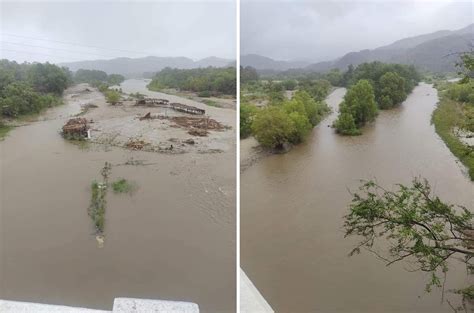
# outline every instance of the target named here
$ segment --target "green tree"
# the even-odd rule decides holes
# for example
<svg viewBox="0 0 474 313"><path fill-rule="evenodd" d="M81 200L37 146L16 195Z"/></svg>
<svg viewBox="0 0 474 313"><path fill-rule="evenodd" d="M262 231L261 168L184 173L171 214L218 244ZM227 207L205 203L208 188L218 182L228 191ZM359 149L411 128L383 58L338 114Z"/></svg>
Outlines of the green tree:
<svg viewBox="0 0 474 313"><path fill-rule="evenodd" d="M282 83L286 91L287 90L293 90L297 87L298 83L296 80L292 79L287 79L289 80L284 80L283 83Z"/></svg>
<svg viewBox="0 0 474 313"><path fill-rule="evenodd" d="M245 67L240 66L240 71L241 83L243 84L256 81L259 79L259 76L255 68L249 66Z"/></svg>
<svg viewBox="0 0 474 313"><path fill-rule="evenodd" d="M240 106L240 138L246 138L251 135L252 129L252 125L254 117L257 111L257 108L253 105L249 104L245 102L242 102Z"/></svg>
<svg viewBox="0 0 474 313"><path fill-rule="evenodd" d="M377 114L377 106L375 102L375 98L373 88L368 80L360 80L348 90L340 107L340 112L350 114L354 119L356 126L359 128L365 125L366 123L374 121Z"/></svg>
<svg viewBox="0 0 474 313"><path fill-rule="evenodd" d="M107 102L111 103L113 105L117 104L119 102L121 97L119 92L115 90L107 90L105 94L106 96Z"/></svg>
<svg viewBox="0 0 474 313"><path fill-rule="evenodd" d="M350 113L341 113L338 117L338 118L334 123L333 127L334 126L337 132L343 135L347 135L351 136L356 135L360 135L361 131L357 128L355 121L353 117Z"/></svg>
<svg viewBox="0 0 474 313"><path fill-rule="evenodd" d="M261 145L267 148L271 148L282 149L285 144L289 142L292 135L295 131L295 127L291 118L280 107L270 106L259 111L255 116L252 125L252 132Z"/></svg>
<svg viewBox="0 0 474 313"><path fill-rule="evenodd" d="M378 104L381 109L388 109L393 107L399 104L405 100L407 96L405 89L405 79L396 73L394 72L387 72L381 76L379 80L379 98Z"/></svg>
<svg viewBox="0 0 474 313"><path fill-rule="evenodd" d="M295 111L288 115L293 125L293 131L290 135L288 139L290 143L296 144L302 142L308 135L311 131L313 127L305 114Z"/></svg>
<svg viewBox="0 0 474 313"><path fill-rule="evenodd" d="M125 79L125 77L119 74L109 74L107 78L107 82L111 85L118 85L122 83Z"/></svg>
<svg viewBox="0 0 474 313"><path fill-rule="evenodd" d="M474 269L474 214L465 207L452 205L443 201L438 197L432 194L430 185L426 180L414 179L411 186L399 184L397 191L388 191L373 181L364 182L357 193L353 193L353 198L349 208L350 212L345 217L344 225L347 236L358 236L363 238L349 255L359 254L364 249L374 253L388 265L403 261L410 261L413 265L413 269L429 273L431 279L427 282L426 290L430 291L433 286L442 287L442 277L446 275L450 265L449 261L457 259L466 265L470 274ZM457 291L470 301L474 300L474 284ZM388 242L388 251L382 252L378 248L374 249L379 239Z"/></svg>

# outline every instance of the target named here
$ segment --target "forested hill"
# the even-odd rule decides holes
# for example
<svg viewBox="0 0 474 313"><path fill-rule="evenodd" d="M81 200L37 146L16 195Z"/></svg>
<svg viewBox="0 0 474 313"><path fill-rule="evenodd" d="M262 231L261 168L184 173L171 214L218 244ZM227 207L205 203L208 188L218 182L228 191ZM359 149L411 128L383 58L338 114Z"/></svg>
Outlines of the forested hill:
<svg viewBox="0 0 474 313"><path fill-rule="evenodd" d="M327 71L333 68L337 68L345 70L351 64L355 66L363 63L377 61L388 63L396 63L401 64L414 65L420 70L424 70L434 72L452 72L456 70L455 64L458 59L457 52L469 51L470 47L474 44L474 24L455 31L444 30L412 37L401 39L391 44L370 50L368 49L356 52L350 52L339 58L334 60L315 63L309 65L307 64L289 61L279 61L264 57L255 55L247 55L242 57L241 62L242 66L251 66L259 70L274 70L279 71L286 70L290 68L298 68L302 70L321 72Z"/></svg>
<svg viewBox="0 0 474 313"><path fill-rule="evenodd" d="M186 69L206 67L220 67L235 66L235 61L233 60L214 57L210 57L195 61L189 58L183 57L160 57L148 56L150 57L138 58L117 58L109 60L96 60L82 61L60 64L75 72L79 69L98 70L103 71L109 74L115 73L120 74L126 77L143 77L143 73L155 73L167 67L173 68Z"/></svg>

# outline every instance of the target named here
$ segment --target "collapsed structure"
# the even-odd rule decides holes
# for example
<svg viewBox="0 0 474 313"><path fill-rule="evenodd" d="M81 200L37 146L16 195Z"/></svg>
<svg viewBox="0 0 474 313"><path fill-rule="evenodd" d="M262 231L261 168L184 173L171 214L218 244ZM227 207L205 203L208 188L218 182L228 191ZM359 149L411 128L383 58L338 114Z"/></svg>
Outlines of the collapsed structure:
<svg viewBox="0 0 474 313"><path fill-rule="evenodd" d="M146 106L150 107L157 106L168 108L170 108L177 111L196 115L204 115L206 110L195 107L179 103L170 103L168 100L164 99L150 98L144 98L146 99L142 99L136 100L135 106Z"/></svg>

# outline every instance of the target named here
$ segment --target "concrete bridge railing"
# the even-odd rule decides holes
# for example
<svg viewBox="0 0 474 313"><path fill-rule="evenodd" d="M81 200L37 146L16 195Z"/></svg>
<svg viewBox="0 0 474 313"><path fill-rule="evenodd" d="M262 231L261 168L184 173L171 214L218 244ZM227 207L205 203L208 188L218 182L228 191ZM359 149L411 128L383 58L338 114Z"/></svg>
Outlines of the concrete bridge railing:
<svg viewBox="0 0 474 313"><path fill-rule="evenodd" d="M189 302L154 300L144 299L124 298L115 298L113 308L111 311L103 310L97 310L84 308L45 304L4 300L0 300L0 312L5 313L199 313L199 305Z"/></svg>

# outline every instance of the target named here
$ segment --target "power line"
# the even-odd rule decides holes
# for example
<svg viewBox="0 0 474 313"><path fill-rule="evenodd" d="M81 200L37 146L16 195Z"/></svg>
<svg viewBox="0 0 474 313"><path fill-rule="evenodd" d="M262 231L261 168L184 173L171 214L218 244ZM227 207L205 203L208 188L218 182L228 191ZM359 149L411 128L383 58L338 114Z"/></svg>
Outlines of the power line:
<svg viewBox="0 0 474 313"><path fill-rule="evenodd" d="M93 53L83 52L74 51L65 49L49 47L34 45L26 44L22 43L18 43L5 41L0 41L7 44L10 44L23 46L40 48L54 50L62 51L70 53L81 54L81 55L86 54L97 56L107 57L112 58L117 58L117 56L105 55Z"/></svg>
<svg viewBox="0 0 474 313"><path fill-rule="evenodd" d="M69 42L48 39L38 38L7 33L2 32L2 35L27 39L42 41L46 41L53 42L70 45L79 46L98 49L106 50L123 52L139 54L148 55L152 55L153 53L148 52L144 52L129 50L110 48L96 46Z"/></svg>

